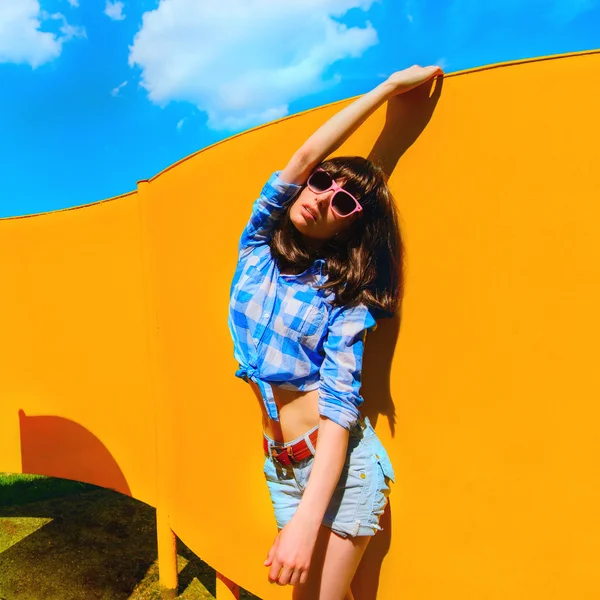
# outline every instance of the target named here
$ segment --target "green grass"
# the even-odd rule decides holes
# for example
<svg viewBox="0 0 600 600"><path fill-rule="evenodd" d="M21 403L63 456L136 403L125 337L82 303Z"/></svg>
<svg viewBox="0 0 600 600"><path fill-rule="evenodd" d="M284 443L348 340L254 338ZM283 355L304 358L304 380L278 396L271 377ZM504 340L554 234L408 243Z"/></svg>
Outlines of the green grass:
<svg viewBox="0 0 600 600"><path fill-rule="evenodd" d="M0 474L0 600L140 600L161 600L161 594L158 582L155 512L153 508L141 502L109 490L85 484L41 476ZM179 589L177 598L181 600L206 600L214 598L216 585L215 571L178 540ZM240 595L245 600L258 599L246 591Z"/></svg>
<svg viewBox="0 0 600 600"><path fill-rule="evenodd" d="M15 506L45 499L55 498L94 489L98 487L89 484L63 479L47 477L39 475L0 473L0 507Z"/></svg>

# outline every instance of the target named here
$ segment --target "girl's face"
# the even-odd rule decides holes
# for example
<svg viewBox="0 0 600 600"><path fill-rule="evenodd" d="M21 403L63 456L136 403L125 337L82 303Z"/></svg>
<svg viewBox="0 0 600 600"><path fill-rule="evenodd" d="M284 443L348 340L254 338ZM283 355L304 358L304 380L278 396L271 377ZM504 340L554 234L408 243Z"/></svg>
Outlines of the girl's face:
<svg viewBox="0 0 600 600"><path fill-rule="evenodd" d="M324 242L330 239L335 235L345 230L359 217L359 213L355 213L347 217L341 217L331 210L330 203L331 197L335 193L333 189L320 193L313 191L306 185L290 208L289 216L292 223L308 242ZM344 184L344 179L335 180L342 188Z"/></svg>

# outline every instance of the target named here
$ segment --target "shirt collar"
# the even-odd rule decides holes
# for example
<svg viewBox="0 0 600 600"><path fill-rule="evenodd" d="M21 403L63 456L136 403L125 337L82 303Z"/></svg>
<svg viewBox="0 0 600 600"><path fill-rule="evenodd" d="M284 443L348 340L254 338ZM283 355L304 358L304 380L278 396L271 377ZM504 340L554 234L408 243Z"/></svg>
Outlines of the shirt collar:
<svg viewBox="0 0 600 600"><path fill-rule="evenodd" d="M292 279L296 278L300 278L306 275L318 273L321 277L323 274L323 269L326 264L326 259L320 258L315 260L311 266L301 273L293 275L294 274L284 274L283 277Z"/></svg>

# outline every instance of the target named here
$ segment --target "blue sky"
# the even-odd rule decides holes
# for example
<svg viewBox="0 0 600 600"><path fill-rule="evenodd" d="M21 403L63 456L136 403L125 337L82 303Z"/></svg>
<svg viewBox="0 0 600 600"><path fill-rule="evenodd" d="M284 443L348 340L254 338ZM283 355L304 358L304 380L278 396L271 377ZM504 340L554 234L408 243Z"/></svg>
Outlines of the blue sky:
<svg viewBox="0 0 600 600"><path fill-rule="evenodd" d="M93 202L133 190L137 180L148 178L185 156L239 131L323 104L365 93L393 72L415 64L438 64L450 72L496 62L600 48L600 0L272 0L0 0L0 217L37 213Z"/></svg>

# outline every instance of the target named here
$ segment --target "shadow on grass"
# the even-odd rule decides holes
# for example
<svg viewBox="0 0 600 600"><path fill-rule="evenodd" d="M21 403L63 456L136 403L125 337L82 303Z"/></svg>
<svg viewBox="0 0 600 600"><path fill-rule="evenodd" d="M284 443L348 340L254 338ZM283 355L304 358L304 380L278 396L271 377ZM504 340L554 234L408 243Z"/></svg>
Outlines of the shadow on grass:
<svg viewBox="0 0 600 600"><path fill-rule="evenodd" d="M28 475L0 474L0 512L4 507L23 505L32 502L101 489L93 485L65 479Z"/></svg>
<svg viewBox="0 0 600 600"><path fill-rule="evenodd" d="M216 572L195 555L181 540L177 539L177 552L179 556L182 556L188 561L185 567L179 572L178 589L178 594L181 595L188 589L196 578L201 583L211 596L216 597Z"/></svg>
<svg viewBox="0 0 600 600"><path fill-rule="evenodd" d="M112 491L72 482L49 479L43 485L41 480L22 482L17 486L20 498L35 498L33 485L41 495L53 493L61 496L19 505L0 506L0 545L6 548L0 555L0 599L43 600L156 600L161 598L158 580L155 509L139 501ZM216 586L216 572L178 540L177 547L180 573L178 595L183 600L200 600L214 598ZM25 524L36 518L52 520L24 537ZM257 598L244 591L242 598Z"/></svg>
<svg viewBox="0 0 600 600"><path fill-rule="evenodd" d="M157 557L154 509L140 502L107 490L97 489L64 497L29 503L24 505L0 508L0 517L13 517L18 530L19 520L25 518L51 518L50 522L16 543L0 554L0 596L26 598L127 600Z"/></svg>
<svg viewBox="0 0 600 600"><path fill-rule="evenodd" d="M194 554L181 540L177 539L177 550L178 556L183 558L188 561L184 568L179 573L178 598L184 599L195 600L195 598L204 598L210 596L199 596L192 594L188 595L194 588L199 589L195 585L196 579L212 598L216 596L216 571L213 569ZM240 587L240 600L259 600L261 599Z"/></svg>

